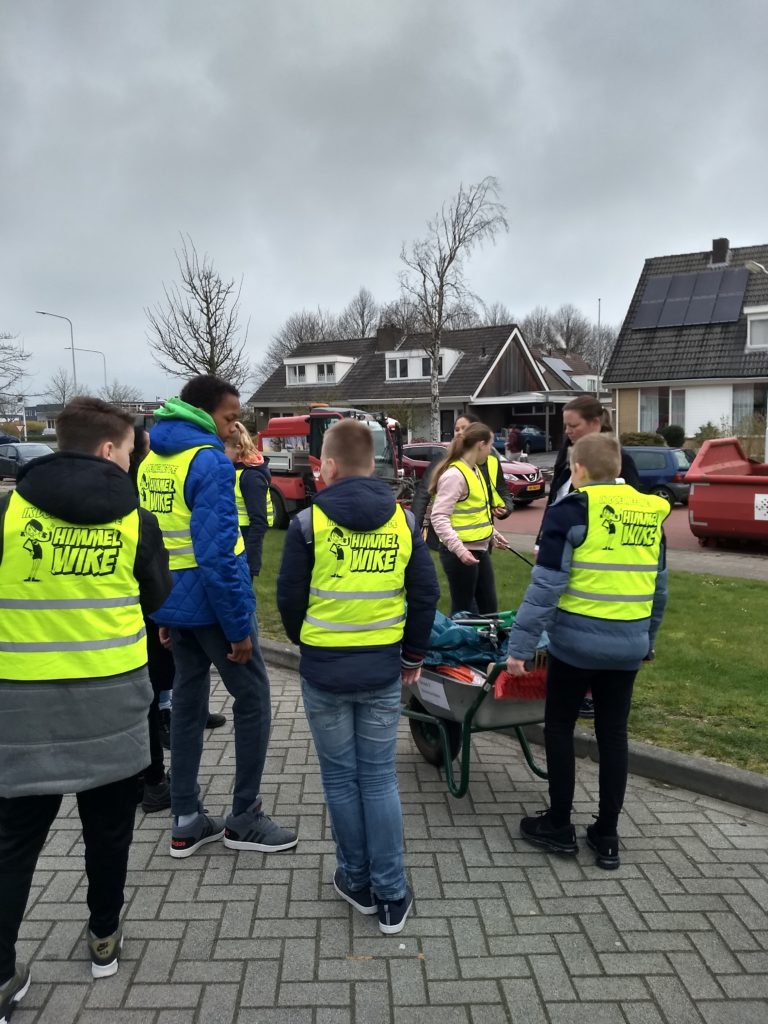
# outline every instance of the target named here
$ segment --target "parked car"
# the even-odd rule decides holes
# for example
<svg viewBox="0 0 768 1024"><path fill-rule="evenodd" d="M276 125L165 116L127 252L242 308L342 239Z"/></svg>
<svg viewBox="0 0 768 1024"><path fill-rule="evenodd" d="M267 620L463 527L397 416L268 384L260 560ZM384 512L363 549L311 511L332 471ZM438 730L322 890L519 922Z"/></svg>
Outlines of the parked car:
<svg viewBox="0 0 768 1024"><path fill-rule="evenodd" d="M647 493L652 493L665 498L673 505L677 502L688 504L690 486L685 479L694 454L686 449L661 446L631 446L623 449L634 461L641 483L641 489Z"/></svg>
<svg viewBox="0 0 768 1024"><path fill-rule="evenodd" d="M523 507L537 499L545 496L544 480L540 469L528 462L510 461L501 457L501 466L505 481L516 506ZM403 444L403 467L405 475L420 479L431 462L436 458L443 456L447 450L449 444L433 442Z"/></svg>
<svg viewBox="0 0 768 1024"><path fill-rule="evenodd" d="M8 444L0 444L0 481L5 477L16 478L21 467L37 458L54 453L52 449L46 444L15 442Z"/></svg>
<svg viewBox="0 0 768 1024"><path fill-rule="evenodd" d="M11 444L18 442L18 437L14 437L10 435L6 434L0 433L0 445Z"/></svg>

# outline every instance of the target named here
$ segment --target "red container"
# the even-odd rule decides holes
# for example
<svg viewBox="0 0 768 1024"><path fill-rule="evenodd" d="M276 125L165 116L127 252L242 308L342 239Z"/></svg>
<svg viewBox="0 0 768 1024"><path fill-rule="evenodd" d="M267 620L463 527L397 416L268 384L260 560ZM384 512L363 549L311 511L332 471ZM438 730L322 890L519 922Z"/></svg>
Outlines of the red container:
<svg viewBox="0 0 768 1024"><path fill-rule="evenodd" d="M768 465L750 462L737 438L718 438L705 441L686 475L686 481L691 484L689 500L689 522L692 533L699 538L711 538L768 541Z"/></svg>

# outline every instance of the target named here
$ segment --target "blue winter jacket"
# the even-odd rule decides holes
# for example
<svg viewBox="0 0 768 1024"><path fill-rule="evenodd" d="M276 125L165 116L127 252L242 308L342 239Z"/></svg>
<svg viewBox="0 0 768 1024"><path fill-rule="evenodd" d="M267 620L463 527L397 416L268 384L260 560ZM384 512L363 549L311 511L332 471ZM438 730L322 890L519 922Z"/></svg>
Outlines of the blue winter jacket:
<svg viewBox="0 0 768 1024"><path fill-rule="evenodd" d="M635 670L653 647L667 601L667 576L663 535L654 597L650 619L621 621L589 617L558 609L558 602L568 584L574 551L585 539L587 528L587 494L575 490L548 508L543 519L538 557L524 599L517 612L515 623L509 637L508 654L515 658L527 661L533 657L539 637L546 630L549 635L549 649L555 657L575 667L597 669Z"/></svg>
<svg viewBox="0 0 768 1024"><path fill-rule="evenodd" d="M309 589L314 560L313 544L307 542L299 516L294 518L287 533L277 585L277 603L288 638L301 647L300 674L311 684L323 689L339 692L379 688L390 684L401 675L401 661L408 665L419 665L428 648L431 629L440 592L434 565L414 518L407 514L413 537L413 550L405 574L407 613L402 644L352 648L306 646L300 643L300 632L309 602ZM366 531L379 528L391 518L395 510L395 503L390 486L374 477L348 477L319 492L315 500L324 513L335 522L351 530Z"/></svg>
<svg viewBox="0 0 768 1024"><path fill-rule="evenodd" d="M192 512L191 523L192 541L197 567L173 571L173 589L165 603L151 616L159 625L191 629L199 626L219 624L228 642L238 642L250 635L255 599L245 552L235 557L234 548L240 534L234 496L235 473L233 464L224 453L224 444L217 436L188 421L181 419L165 419L155 424L150 433L150 449L161 455L171 455L201 445L213 446L198 453L191 462L184 489L184 498Z"/></svg>

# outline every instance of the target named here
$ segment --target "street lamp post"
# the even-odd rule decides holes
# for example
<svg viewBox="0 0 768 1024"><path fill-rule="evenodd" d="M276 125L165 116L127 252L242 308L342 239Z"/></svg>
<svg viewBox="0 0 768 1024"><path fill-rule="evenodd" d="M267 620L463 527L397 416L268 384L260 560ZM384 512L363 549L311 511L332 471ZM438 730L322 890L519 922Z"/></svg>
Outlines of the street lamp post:
<svg viewBox="0 0 768 1024"><path fill-rule="evenodd" d="M757 273L761 273L768 276L768 268L762 264L754 260L745 261L745 266L750 272ZM766 408L766 426L764 444L764 462L768 464L768 405Z"/></svg>
<svg viewBox="0 0 768 1024"><path fill-rule="evenodd" d="M105 354L100 350L93 350L93 349L77 347L75 350L81 352L87 352L100 355L102 357L103 363L104 388L106 389L108 385L107 376L106 361Z"/></svg>
<svg viewBox="0 0 768 1024"><path fill-rule="evenodd" d="M76 373L75 350L73 338L73 328L72 321L66 316L45 311L34 311L38 314L66 320L69 324L70 336L71 341L70 346L72 357L73 381L73 385L75 393L77 392L77 378Z"/></svg>

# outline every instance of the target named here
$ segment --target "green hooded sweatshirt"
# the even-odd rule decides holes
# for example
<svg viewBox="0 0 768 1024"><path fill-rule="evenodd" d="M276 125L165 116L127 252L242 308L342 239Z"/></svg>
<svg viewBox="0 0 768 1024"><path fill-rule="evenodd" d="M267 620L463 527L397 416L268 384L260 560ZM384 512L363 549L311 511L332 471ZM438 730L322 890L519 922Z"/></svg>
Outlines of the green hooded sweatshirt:
<svg viewBox="0 0 768 1024"><path fill-rule="evenodd" d="M191 422L204 430L218 436L218 430L215 422L209 413L178 398L174 397L165 402L159 409L155 410L154 415L157 420L172 419L181 419Z"/></svg>

